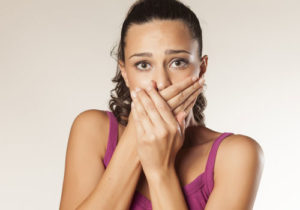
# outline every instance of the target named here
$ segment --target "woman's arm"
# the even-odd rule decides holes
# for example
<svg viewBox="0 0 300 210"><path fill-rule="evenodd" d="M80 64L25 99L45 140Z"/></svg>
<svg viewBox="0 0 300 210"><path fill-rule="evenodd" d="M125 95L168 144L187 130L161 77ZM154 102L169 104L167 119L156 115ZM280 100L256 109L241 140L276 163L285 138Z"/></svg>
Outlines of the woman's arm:
<svg viewBox="0 0 300 210"><path fill-rule="evenodd" d="M103 112L100 114L101 120L99 125L99 113L96 114L97 111L86 111L78 116L73 123L70 135L66 158L66 169L62 196L60 210L77 209L96 209L103 210L110 209L119 210L129 209L133 194L141 172L141 168L138 157L136 153L135 141L132 137L130 125L123 133L108 165L105 171L102 161L94 149L96 144L92 142L95 138L99 141L104 142L104 139L99 139L105 137L103 129L108 127L104 124L107 113ZM95 126L101 126L103 130L102 135L95 134Z"/></svg>
<svg viewBox="0 0 300 210"><path fill-rule="evenodd" d="M214 187L208 200L205 210L252 210L263 170L264 164L264 154L260 145L252 138L242 135L235 135L228 141L224 140L221 144L216 157L215 168L215 180Z"/></svg>
<svg viewBox="0 0 300 210"><path fill-rule="evenodd" d="M139 141L137 147L139 159L140 159L143 170L148 181L153 210L188 210L175 169L175 157L182 146L184 141L185 127L185 118L188 113L181 113L175 118L173 115L172 111L168 105L158 92L149 85L146 91L138 87L136 91L132 91L131 94L133 99L131 113L132 111L137 135Z"/></svg>
<svg viewBox="0 0 300 210"><path fill-rule="evenodd" d="M188 207L184 197L178 177L174 168L170 170L157 175L156 177L148 177L147 179L149 186L149 188L152 204L153 209L157 209L157 210L161 209L168 210L188 210Z"/></svg>
<svg viewBox="0 0 300 210"><path fill-rule="evenodd" d="M133 119L131 114L129 115L128 124L121 137L108 166L105 171L103 164L98 155L100 147L104 152L104 144L99 145L99 142L104 142L104 134L108 130L107 125L107 113L91 110L82 113L77 117L72 126L68 146L66 157L66 164L60 210L89 208L110 209L128 209L134 193L136 185L142 169L136 150L136 142L135 129L132 123ZM172 109L177 109L176 113L182 110L190 111L192 107L190 103L196 97L204 83L204 77L199 83L199 79L195 80L188 78L177 84L170 86L161 92ZM101 128L100 131L94 127Z"/></svg>

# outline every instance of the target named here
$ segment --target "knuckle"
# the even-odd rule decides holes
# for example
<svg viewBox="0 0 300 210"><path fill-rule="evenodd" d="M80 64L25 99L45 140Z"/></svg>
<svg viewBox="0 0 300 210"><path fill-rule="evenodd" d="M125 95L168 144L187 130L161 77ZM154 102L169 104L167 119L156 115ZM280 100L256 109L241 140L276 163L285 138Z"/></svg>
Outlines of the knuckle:
<svg viewBox="0 0 300 210"><path fill-rule="evenodd" d="M154 107L151 101L147 100L145 100L145 105L147 108L148 109L153 110L154 108Z"/></svg>
<svg viewBox="0 0 300 210"><path fill-rule="evenodd" d="M182 104L182 108L184 108L189 105L192 100L194 100L194 97L190 97Z"/></svg>
<svg viewBox="0 0 300 210"><path fill-rule="evenodd" d="M156 136L152 133L149 134L147 139L150 141L154 141L156 138Z"/></svg>
<svg viewBox="0 0 300 210"><path fill-rule="evenodd" d="M182 105L179 105L179 106L175 108L174 113L175 114L177 115L182 108Z"/></svg>
<svg viewBox="0 0 300 210"><path fill-rule="evenodd" d="M168 106L173 110L176 104L175 105L175 101L171 100L167 102Z"/></svg>
<svg viewBox="0 0 300 210"><path fill-rule="evenodd" d="M176 99L176 104L182 104L184 102L184 98L182 92Z"/></svg>
<svg viewBox="0 0 300 210"><path fill-rule="evenodd" d="M160 139L161 138L167 138L169 134L168 133L164 128L163 130L159 131L158 135Z"/></svg>
<svg viewBox="0 0 300 210"><path fill-rule="evenodd" d="M147 115L144 111L143 109L140 113L140 117L143 119L147 117Z"/></svg>
<svg viewBox="0 0 300 210"><path fill-rule="evenodd" d="M179 107L175 108L175 110L173 112L175 116L178 114L180 109L181 109L181 104Z"/></svg>
<svg viewBox="0 0 300 210"><path fill-rule="evenodd" d="M180 87L176 85L175 87L174 85L174 92L178 93L180 91Z"/></svg>
<svg viewBox="0 0 300 210"><path fill-rule="evenodd" d="M174 134L172 135L176 134L177 130L177 124L172 124L169 129L170 129L170 133Z"/></svg>
<svg viewBox="0 0 300 210"><path fill-rule="evenodd" d="M199 82L197 82L193 84L193 89L196 89L200 87L201 86Z"/></svg>
<svg viewBox="0 0 300 210"><path fill-rule="evenodd" d="M181 91L179 97L179 99L180 101L184 99L185 95L183 91Z"/></svg>
<svg viewBox="0 0 300 210"><path fill-rule="evenodd" d="M165 104L159 103L157 103L157 107L159 110L166 111L166 109L164 105Z"/></svg>

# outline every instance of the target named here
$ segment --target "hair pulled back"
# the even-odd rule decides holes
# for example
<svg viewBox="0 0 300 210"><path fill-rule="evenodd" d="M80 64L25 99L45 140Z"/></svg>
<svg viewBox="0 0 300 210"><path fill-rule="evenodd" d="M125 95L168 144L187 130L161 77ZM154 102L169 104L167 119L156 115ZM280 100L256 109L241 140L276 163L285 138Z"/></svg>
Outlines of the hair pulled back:
<svg viewBox="0 0 300 210"><path fill-rule="evenodd" d="M193 39L197 40L199 48L198 53L200 60L202 56L202 32L198 18L190 8L177 0L137 0L130 8L123 23L121 31L121 38L116 53L117 61L121 60L121 61L125 62L124 49L126 44L125 41L126 34L129 28L133 24L141 24L149 22L155 19L164 20L182 20L188 27ZM126 126L128 122L127 120L131 110L131 104L132 100L130 95L130 91L125 82L122 76L118 64L116 74L111 81L117 84L110 92L111 99L109 101L109 107L110 109L116 117L119 123ZM193 113L195 121L200 125L205 126L205 117L203 112L207 105L207 101L202 91L198 96L193 107ZM113 54L114 47L110 54Z"/></svg>

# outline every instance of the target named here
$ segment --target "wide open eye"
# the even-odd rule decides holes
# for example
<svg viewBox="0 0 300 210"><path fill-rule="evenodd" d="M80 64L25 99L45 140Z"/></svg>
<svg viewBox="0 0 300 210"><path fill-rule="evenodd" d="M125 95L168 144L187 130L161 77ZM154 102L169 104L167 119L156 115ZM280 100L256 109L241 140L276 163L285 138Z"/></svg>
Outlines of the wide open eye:
<svg viewBox="0 0 300 210"><path fill-rule="evenodd" d="M174 68L172 67L176 68L186 68L184 67L188 66L189 62L185 59L181 59L183 58L179 59L173 60L175 61L171 64L175 64L176 65L171 67Z"/></svg>
<svg viewBox="0 0 300 210"><path fill-rule="evenodd" d="M143 71L147 71L147 69L146 68L148 63L145 61L140 61L134 64L136 68Z"/></svg>
<svg viewBox="0 0 300 210"><path fill-rule="evenodd" d="M170 67L173 68L180 68L178 69L186 68L188 66L189 62L188 60L181 58L180 59L176 59L173 61ZM138 70L143 71L148 71L151 67L151 66L147 61L143 60L141 61L140 61L134 64L134 65ZM172 66L172 64L173 64L175 65ZM148 65L148 69L147 67Z"/></svg>

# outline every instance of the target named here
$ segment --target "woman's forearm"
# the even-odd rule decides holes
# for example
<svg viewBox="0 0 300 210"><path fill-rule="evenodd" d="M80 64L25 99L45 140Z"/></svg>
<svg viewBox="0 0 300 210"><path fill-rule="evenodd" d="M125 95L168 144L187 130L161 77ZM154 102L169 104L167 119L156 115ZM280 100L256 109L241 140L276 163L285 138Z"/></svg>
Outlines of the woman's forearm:
<svg viewBox="0 0 300 210"><path fill-rule="evenodd" d="M147 179L149 186L150 193L152 204L153 210L188 210L188 207L184 197L178 177L176 173L176 170L172 168L167 171L165 171L150 177L148 175Z"/></svg>
<svg viewBox="0 0 300 210"><path fill-rule="evenodd" d="M133 195L135 191L138 180L142 169L138 156L136 152L135 141L130 133L132 131L125 130L119 141L111 159L108 165L99 182L95 188L91 193L77 208L77 210L86 209L113 210L125 210L129 209Z"/></svg>

